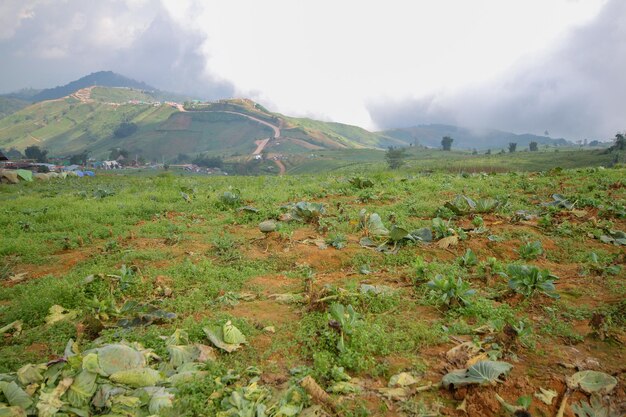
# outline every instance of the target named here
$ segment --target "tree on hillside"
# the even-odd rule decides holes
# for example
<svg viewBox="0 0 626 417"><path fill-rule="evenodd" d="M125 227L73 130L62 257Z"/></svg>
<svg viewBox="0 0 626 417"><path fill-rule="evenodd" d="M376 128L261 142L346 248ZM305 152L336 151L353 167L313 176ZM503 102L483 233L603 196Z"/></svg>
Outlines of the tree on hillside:
<svg viewBox="0 0 626 417"><path fill-rule="evenodd" d="M85 151L80 154L76 154L71 156L70 159L70 164L75 165L86 165L89 155L89 151Z"/></svg>
<svg viewBox="0 0 626 417"><path fill-rule="evenodd" d="M224 164L222 158L218 157L210 157L206 155L199 155L194 159L193 159L192 163L201 167L212 168L218 168L222 169Z"/></svg>
<svg viewBox="0 0 626 417"><path fill-rule="evenodd" d="M509 153L514 153L516 151L517 143L510 142L508 146L509 150Z"/></svg>
<svg viewBox="0 0 626 417"><path fill-rule="evenodd" d="M114 131L114 133L115 137L120 138L124 138L129 136L133 134L138 130L138 126L135 123L131 122L122 122Z"/></svg>
<svg viewBox="0 0 626 417"><path fill-rule="evenodd" d="M175 159L175 162L179 164L183 163L187 163L191 161L191 157L187 154L183 153L179 153Z"/></svg>
<svg viewBox="0 0 626 417"><path fill-rule="evenodd" d="M441 141L441 145L442 145L444 151L450 151L454 139L449 136L444 136Z"/></svg>
<svg viewBox="0 0 626 417"><path fill-rule="evenodd" d="M48 151L40 149L38 146L34 145L27 147L24 152L27 159L31 159L35 160L40 163L46 163L48 159L47 160L47 155Z"/></svg>
<svg viewBox="0 0 626 417"><path fill-rule="evenodd" d="M127 159L129 156L129 151L125 149L119 148L111 148L110 150L109 159L112 160L117 160L121 157L124 157L121 159Z"/></svg>
<svg viewBox="0 0 626 417"><path fill-rule="evenodd" d="M385 159L390 169L397 169L401 167L401 166L405 164L405 160L407 156L406 153L406 148L399 148L389 147L385 154Z"/></svg>
<svg viewBox="0 0 626 417"><path fill-rule="evenodd" d="M491 149L487 149L487 152L486 150L485 155L491 155Z"/></svg>
<svg viewBox="0 0 626 417"><path fill-rule="evenodd" d="M615 136L614 143L611 147L610 149L611 151L618 150L626 150L626 135L621 133L617 133Z"/></svg>
<svg viewBox="0 0 626 417"><path fill-rule="evenodd" d="M23 159L24 155L18 150L13 147L8 150L3 152L8 159L12 160L16 160Z"/></svg>
<svg viewBox="0 0 626 417"><path fill-rule="evenodd" d="M535 141L533 141L529 143L529 150L532 152L538 151L538 143Z"/></svg>

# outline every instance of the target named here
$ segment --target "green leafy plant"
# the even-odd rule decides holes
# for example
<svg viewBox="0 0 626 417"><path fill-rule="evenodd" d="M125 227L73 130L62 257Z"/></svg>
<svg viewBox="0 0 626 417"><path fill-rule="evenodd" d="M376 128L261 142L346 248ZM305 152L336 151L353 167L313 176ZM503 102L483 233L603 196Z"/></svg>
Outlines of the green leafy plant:
<svg viewBox="0 0 626 417"><path fill-rule="evenodd" d="M525 260L529 260L536 259L544 253L542 245L540 241L533 241L535 242L530 242L523 245L517 250L517 252L521 258Z"/></svg>
<svg viewBox="0 0 626 417"><path fill-rule="evenodd" d="M340 333L340 338L336 348L341 352L345 350L346 337L352 335L356 330L361 321L360 316L350 304L346 308L343 304L335 303L330 306L329 311L329 325L334 328L338 329Z"/></svg>
<svg viewBox="0 0 626 417"><path fill-rule="evenodd" d="M438 217L432 219L432 230L433 234L436 239L440 239L446 237L451 236L455 234L455 230L451 225L451 221L447 221L447 222L440 218Z"/></svg>
<svg viewBox="0 0 626 417"><path fill-rule="evenodd" d="M385 227L380 216L376 213L369 214L365 209L362 209L359 214L359 221L360 227L364 230L367 235L376 237L385 236L389 235L389 230Z"/></svg>
<svg viewBox="0 0 626 417"><path fill-rule="evenodd" d="M228 320L223 326L204 327L203 330L211 342L218 348L230 353L235 351L241 348L243 344L247 344L247 340L243 333Z"/></svg>
<svg viewBox="0 0 626 417"><path fill-rule="evenodd" d="M238 189L233 189L229 191L226 191L219 196L219 201L223 206L233 208L241 204L241 193Z"/></svg>
<svg viewBox="0 0 626 417"><path fill-rule="evenodd" d="M498 382L501 375L506 374L514 367L510 363L495 361L480 361L466 369L453 371L444 376L441 383L444 388L452 387L457 388L473 384L490 384L494 385Z"/></svg>
<svg viewBox="0 0 626 417"><path fill-rule="evenodd" d="M484 221L482 217L477 215L472 219L472 225L476 227L476 228L480 228L484 226Z"/></svg>
<svg viewBox="0 0 626 417"><path fill-rule="evenodd" d="M318 222L320 218L325 212L324 205L320 203L313 203L302 201L297 203L286 206L289 210L288 212L291 217L291 219L307 223L314 223Z"/></svg>
<svg viewBox="0 0 626 417"><path fill-rule="evenodd" d="M467 196L463 195L457 195L453 201L445 203L444 207L451 211L457 215L463 215L471 213L488 213L496 210L501 205L501 201L491 198L485 198L474 200Z"/></svg>
<svg viewBox="0 0 626 417"><path fill-rule="evenodd" d="M578 403L571 406L572 409L577 417L619 417L623 415L617 410L612 407L608 404L605 404L601 396L597 395L592 395L589 402L582 400Z"/></svg>
<svg viewBox="0 0 626 417"><path fill-rule="evenodd" d="M340 233L339 233L331 235L327 238L325 242L329 245L337 249L341 249L345 247L347 242L347 240L346 236Z"/></svg>
<svg viewBox="0 0 626 417"><path fill-rule="evenodd" d="M356 176L349 179L348 180L349 183L354 187L358 189L361 189L370 188L374 186L374 182L369 179Z"/></svg>
<svg viewBox="0 0 626 417"><path fill-rule="evenodd" d="M433 298L446 305L470 304L471 300L471 297L475 295L476 291L470 288L470 284L464 281L461 277L455 279L453 276L443 277L442 275L438 275L426 284L430 290L431 295Z"/></svg>
<svg viewBox="0 0 626 417"><path fill-rule="evenodd" d="M101 199L115 195L115 192L107 189L100 188L96 190L93 193L94 198L99 199Z"/></svg>
<svg viewBox="0 0 626 417"><path fill-rule="evenodd" d="M560 298L555 289L554 281L559 278L553 275L546 270L540 270L534 266L512 264L507 267L506 273L501 273L502 276L509 279L509 288L527 297L533 296L536 292L540 292L552 298Z"/></svg>
<svg viewBox="0 0 626 417"><path fill-rule="evenodd" d="M468 248L463 256L460 257L459 260L460 265L466 267L470 267L474 266L478 264L478 258L474 252L470 249Z"/></svg>
<svg viewBox="0 0 626 417"><path fill-rule="evenodd" d="M563 208L568 210L572 210L576 203L576 201L572 202L560 194L552 194L553 201L549 202L542 203L542 206L548 207Z"/></svg>
<svg viewBox="0 0 626 417"><path fill-rule="evenodd" d="M617 246L626 246L626 232L617 230L607 230L606 233L600 234L599 235L598 239L604 243L611 244Z"/></svg>

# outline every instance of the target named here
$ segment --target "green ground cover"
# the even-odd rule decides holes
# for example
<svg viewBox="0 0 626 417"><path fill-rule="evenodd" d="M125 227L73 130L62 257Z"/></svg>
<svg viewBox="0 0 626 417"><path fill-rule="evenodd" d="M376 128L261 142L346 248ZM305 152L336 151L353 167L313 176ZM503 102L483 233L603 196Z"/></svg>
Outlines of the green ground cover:
<svg viewBox="0 0 626 417"><path fill-rule="evenodd" d="M457 408L464 403L469 416L500 416L506 413L495 397L496 392L510 404L519 402L534 415L555 415L565 389L564 378L581 369L594 369L617 379L617 384L602 401L614 408L624 401L623 355L626 285L625 259L626 203L626 170L591 168L520 173L471 173L470 166L482 166L492 157L498 167L515 162L532 171L534 162L523 165L527 155L478 156L458 173L427 172L431 162L412 159L400 173L380 170L383 155L364 151L349 155L358 166L328 174L262 177L203 177L143 171L142 175L107 175L0 186L0 328L18 322L0 334L0 403L9 403L3 382L15 380L32 402L29 411L66 378L94 376L94 390L76 398L76 389L59 393L59 414L257 416L325 415L312 412L351 416L389 416L464 415ZM147 358L143 371L155 377L148 390L89 367L90 350L102 345L137 342L155 354L137 350ZM498 383L451 388L446 384L460 375L449 372L474 367L506 367ZM542 388L560 395L548 405L533 395ZM105 385L120 388L103 402L95 400ZM64 356L70 354L53 380L51 361ZM258 224L269 219L276 231L262 234ZM575 389L569 404L579 404L587 395ZM360 162L373 156L381 160L366 168ZM27 364L48 364L31 375ZM441 153L433 152L433 167L442 165ZM567 160L591 155L573 150ZM197 355L195 342L212 355ZM246 342L229 354L222 343L237 347L242 341ZM186 372L185 383L177 383L175 376ZM51 319L51 307L63 310Z"/></svg>

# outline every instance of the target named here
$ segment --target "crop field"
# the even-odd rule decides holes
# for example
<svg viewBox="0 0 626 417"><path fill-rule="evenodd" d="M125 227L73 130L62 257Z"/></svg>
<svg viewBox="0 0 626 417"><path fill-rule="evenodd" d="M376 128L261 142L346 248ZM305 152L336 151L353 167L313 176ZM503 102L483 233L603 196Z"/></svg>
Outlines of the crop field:
<svg viewBox="0 0 626 417"><path fill-rule="evenodd" d="M165 173L141 176L104 175L0 186L0 416L304 416L621 416L626 408L626 169L583 168L522 173L400 173L371 169L359 174L256 177L193 177Z"/></svg>
<svg viewBox="0 0 626 417"><path fill-rule="evenodd" d="M559 149L545 149L538 152L495 153L488 155L481 153L473 156L467 151L457 151L445 152L438 149L408 148L405 168L408 172L432 170L460 173L465 172L509 172L513 166L517 171L540 171L559 167L564 168L576 168L601 165L606 166L611 165L616 154L611 154L602 149L585 150L572 147L564 147ZM332 171L349 173L357 170L361 172L371 171L375 172L385 170L384 152L370 149L347 150L310 150L308 155L294 156L290 158L288 173L293 174L307 174ZM279 153L281 145L271 149ZM618 162L625 162L623 155Z"/></svg>

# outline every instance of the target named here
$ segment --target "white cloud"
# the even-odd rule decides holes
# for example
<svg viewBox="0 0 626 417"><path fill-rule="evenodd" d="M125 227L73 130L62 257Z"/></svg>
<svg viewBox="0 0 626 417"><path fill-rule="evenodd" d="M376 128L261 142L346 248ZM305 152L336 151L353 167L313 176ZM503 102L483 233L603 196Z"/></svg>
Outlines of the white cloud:
<svg viewBox="0 0 626 417"><path fill-rule="evenodd" d="M259 97L275 104L280 111L321 114L337 120L372 126L365 104L368 99L383 97L416 97L454 90L485 81L505 71L523 55L538 52L559 39L568 28L588 21L600 8L602 1L572 2L565 0L547 2L535 0L520 2L494 0L464 1L405 1L395 0L386 2L347 0L339 2L327 0L300 2L273 0L261 2L240 0L225 2L197 2L195 6L204 5L202 11L192 16L185 14L177 17L202 30L207 34L205 49L210 67L218 75L233 82L242 96L255 91Z"/></svg>
<svg viewBox="0 0 626 417"><path fill-rule="evenodd" d="M594 73L585 74L583 62L574 68L552 56L578 32L595 20L600 10L621 0L525 0L438 0L389 0L385 2L370 0L263 0L104 0L96 2L64 0L63 7L49 0L31 1L5 0L0 3L0 54L11 57L0 80L0 89L12 89L56 79L57 85L90 71L113 69L163 88L193 92L213 97L230 94L252 97L278 111L362 125L371 128L391 120L406 122L421 119L414 114L416 108L434 120L511 122L512 128L521 129L537 117L526 112L515 118L503 118L504 111L515 113L527 106L548 105L570 110L572 100L582 101L589 92L582 84L595 85L593 103L611 92L607 80L597 79L594 74L607 71L596 65L588 65ZM394 104L395 116L379 111L371 112L377 103ZM589 44L581 55L592 56L603 49ZM542 73L558 75L558 79L538 76ZM553 86L549 88L530 88L538 84Z"/></svg>
<svg viewBox="0 0 626 417"><path fill-rule="evenodd" d="M37 4L42 2L41 1L31 0L3 0L0 4L0 41L11 38L13 36L24 20L31 19L35 16L34 10Z"/></svg>
<svg viewBox="0 0 626 417"><path fill-rule="evenodd" d="M540 133L547 129L554 135L561 135L572 139L593 138L603 139L611 137L615 132L624 128L626 77L626 29L621 20L626 14L626 3L615 0L606 5L600 14L586 24L578 26L570 31L548 50L521 58L505 72L484 81L449 91L441 91L425 97L395 97L380 101L370 101L368 107L377 123L385 127L413 125L423 123L445 123L476 127L492 127L520 132Z"/></svg>

